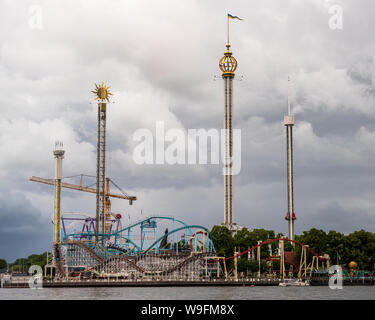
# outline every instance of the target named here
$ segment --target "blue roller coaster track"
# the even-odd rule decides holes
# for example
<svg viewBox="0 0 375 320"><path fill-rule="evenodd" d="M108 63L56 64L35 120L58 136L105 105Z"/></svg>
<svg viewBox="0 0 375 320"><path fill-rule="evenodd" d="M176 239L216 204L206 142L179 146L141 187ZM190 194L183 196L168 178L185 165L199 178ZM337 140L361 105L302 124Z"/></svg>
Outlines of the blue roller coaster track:
<svg viewBox="0 0 375 320"><path fill-rule="evenodd" d="M98 256L105 257L121 254L125 254L130 256L137 255L146 255L150 253L156 253L174 250L177 254L182 251L200 252L211 253L215 252L211 237L210 231L202 225L189 225L182 221L173 217L163 216L157 216L153 215L125 227L120 230L105 234L100 234L102 241L98 242L93 241L95 234L94 230L89 230L85 232L74 232L62 235L63 242L76 241L82 241L95 252ZM159 225L163 222L172 223L171 231L167 227L163 233ZM177 227L173 226L175 222L179 225ZM149 242L150 238L153 242Z"/></svg>

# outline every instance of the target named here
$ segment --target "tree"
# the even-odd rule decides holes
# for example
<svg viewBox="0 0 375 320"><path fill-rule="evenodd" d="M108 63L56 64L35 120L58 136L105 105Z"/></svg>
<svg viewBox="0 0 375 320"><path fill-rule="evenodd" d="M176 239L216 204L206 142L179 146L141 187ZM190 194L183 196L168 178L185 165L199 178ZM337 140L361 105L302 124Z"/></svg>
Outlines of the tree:
<svg viewBox="0 0 375 320"><path fill-rule="evenodd" d="M339 264L344 263L343 258L348 255L348 249L346 245L345 244L345 235L342 233L340 233L332 230L328 232L327 237L327 244L326 249L327 249L326 253L330 256L331 262L333 264Z"/></svg>
<svg viewBox="0 0 375 320"><path fill-rule="evenodd" d="M243 272L250 273L250 274L258 272L259 267L258 262L257 260L247 260L247 258L243 256L239 258L237 264L237 268L238 272ZM262 263L261 265L261 270L262 268Z"/></svg>
<svg viewBox="0 0 375 320"><path fill-rule="evenodd" d="M234 237L234 243L238 251L242 252L246 250L250 247L254 247L252 246L256 245L256 241L254 240L250 231L247 228L243 228L237 232Z"/></svg>
<svg viewBox="0 0 375 320"><path fill-rule="evenodd" d="M230 231L226 227L222 226L214 226L211 231L211 235L212 239L217 255L220 256L229 257L234 255L234 240L232 235Z"/></svg>
<svg viewBox="0 0 375 320"><path fill-rule="evenodd" d="M249 267L248 260L244 257L243 256L239 258L237 264L237 268L238 272L247 272L247 271Z"/></svg>
<svg viewBox="0 0 375 320"><path fill-rule="evenodd" d="M360 269L365 269L370 270L370 262L369 258L375 255L375 234L368 232L364 230L359 230L352 233L346 236L344 242L347 249L345 256L343 257L344 263L348 264L351 261L355 261Z"/></svg>
<svg viewBox="0 0 375 320"><path fill-rule="evenodd" d="M242 252L256 246L260 240L262 242L275 238L275 234L273 230L258 229L254 229L250 232L247 228L243 228L237 232L234 237L234 242L237 249ZM273 242L268 245L263 245L261 248L261 258L265 259L270 256L270 245L271 247L272 254L275 254L278 246L277 242ZM256 248L255 251L256 253Z"/></svg>
<svg viewBox="0 0 375 320"><path fill-rule="evenodd" d="M0 269L7 269L7 261L4 259L0 259Z"/></svg>
<svg viewBox="0 0 375 320"><path fill-rule="evenodd" d="M21 270L27 271L31 265L38 265L42 267L43 270L46 264L47 252L42 253L44 254L33 254L31 255L27 258L20 258L16 260L11 264L10 265L10 269L13 271L23 271ZM48 254L51 256L51 253Z"/></svg>
<svg viewBox="0 0 375 320"><path fill-rule="evenodd" d="M319 230L315 228L313 228L308 231L304 231L302 235L298 236L296 236L296 240L302 243L302 244L309 245L310 248L317 253L322 254L326 252L327 252L327 235L323 230Z"/></svg>
<svg viewBox="0 0 375 320"><path fill-rule="evenodd" d="M371 262L370 258L375 256L375 234L364 230L355 231L347 235L332 230L327 233L321 230L313 228L308 231L304 231L302 235L296 235L296 240L301 243L308 246L319 255L328 254L331 260L331 264L341 264L348 265L350 261L355 261L360 269L371 269ZM233 237L229 230L222 226L215 226L212 231L214 245L218 255L229 257L233 255L234 247L238 251L242 252L257 245L258 241L266 241L271 239L284 237L282 233L275 235L274 231L262 229L254 229L250 231L246 228L242 228ZM257 261L253 262L247 262L245 254L239 261L238 267L244 270L251 270L253 264L256 264L256 271L258 270ZM297 245L293 247L289 241L284 241L284 247L285 251L295 251L299 260L301 253L301 247ZM270 249L268 245L261 246L261 259L265 259L269 257L270 253ZM272 242L271 247L272 255L276 254L278 247L278 242ZM311 255L308 251L308 260L311 260ZM232 261L227 262L230 266ZM255 248L255 255L258 253Z"/></svg>

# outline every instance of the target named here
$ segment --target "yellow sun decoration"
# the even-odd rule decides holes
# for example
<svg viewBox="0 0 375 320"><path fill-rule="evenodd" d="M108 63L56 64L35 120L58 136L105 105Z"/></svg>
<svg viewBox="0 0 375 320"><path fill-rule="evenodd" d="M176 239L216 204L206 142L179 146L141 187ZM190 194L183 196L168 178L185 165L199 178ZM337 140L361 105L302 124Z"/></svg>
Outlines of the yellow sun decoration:
<svg viewBox="0 0 375 320"><path fill-rule="evenodd" d="M95 91L90 91L96 95L95 100L105 101L109 102L109 96L113 95L112 94L109 90L110 86L105 87L103 81L102 83L99 87L96 83L95 86Z"/></svg>

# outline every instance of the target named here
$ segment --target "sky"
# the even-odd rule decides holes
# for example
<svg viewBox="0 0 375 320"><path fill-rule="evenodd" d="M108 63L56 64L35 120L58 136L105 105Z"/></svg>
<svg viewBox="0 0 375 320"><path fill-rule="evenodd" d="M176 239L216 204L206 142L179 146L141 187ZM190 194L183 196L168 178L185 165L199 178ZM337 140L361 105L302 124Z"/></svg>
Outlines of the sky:
<svg viewBox="0 0 375 320"><path fill-rule="evenodd" d="M287 233L286 141L283 118L287 111L288 75L291 79L291 102L296 121L294 129L294 171L296 234L314 228L348 233L361 229L374 232L375 226L375 109L374 20L372 16L375 8L373 1L277 0L247 1L195 0L182 1L164 0L150 1L110 0L20 1L0 0L0 195L0 258L10 260L51 249L52 238L53 187L30 182L30 176L53 178L54 162L52 152L56 140L62 140L66 151L63 167L63 177L81 174L96 175L97 106L93 100L94 83L110 84L113 97L107 113L107 174L128 193L139 198L132 207L124 200L112 200L113 210L134 221L149 215L167 215L210 228L223 222L223 178L221 165L138 165L133 160L134 147L133 134L137 129L145 128L155 132L156 121L164 121L166 128L189 129L223 128L224 92L218 62L225 50L227 13L241 17L242 21L231 21L230 32L231 49L238 62L234 84L234 128L241 129L241 172L234 177L234 221L247 229L262 228ZM62 211L95 214L95 195L64 189L62 193ZM335 18L341 11L342 25Z"/></svg>

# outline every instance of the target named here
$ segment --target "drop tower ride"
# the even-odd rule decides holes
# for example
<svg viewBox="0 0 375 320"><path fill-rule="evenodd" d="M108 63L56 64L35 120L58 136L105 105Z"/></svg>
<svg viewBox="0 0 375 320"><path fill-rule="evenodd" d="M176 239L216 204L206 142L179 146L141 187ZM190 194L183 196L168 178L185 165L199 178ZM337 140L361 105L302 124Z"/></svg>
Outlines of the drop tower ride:
<svg viewBox="0 0 375 320"><path fill-rule="evenodd" d="M55 148L53 152L55 159L55 165L54 182L55 190L54 221L54 243L57 244L60 242L60 233L61 217L60 219L61 213L61 191L62 169L62 161L64 157L65 152L63 149L63 145L61 141L55 142Z"/></svg>
<svg viewBox="0 0 375 320"><path fill-rule="evenodd" d="M227 49L223 57L219 60L219 65L224 83L224 166L223 170L224 180L224 221L223 225L232 231L236 231L236 224L234 223L233 204L233 80L235 76L235 71L237 68L237 60L232 55L230 50L229 33L229 18L242 20L240 18L232 16L228 14L227 19L227 40L226 47Z"/></svg>
<svg viewBox="0 0 375 320"><path fill-rule="evenodd" d="M105 223L106 219L105 212L105 185L106 181L105 172L106 159L105 155L106 151L106 114L107 102L109 102L109 96L113 94L109 92L109 85L107 88L103 83L99 86L95 84L95 90L91 92L95 94L95 100L98 100L98 123L97 154L97 168L96 199L96 241L99 241L101 237L105 232Z"/></svg>
<svg viewBox="0 0 375 320"><path fill-rule="evenodd" d="M287 178L288 200L288 211L285 218L288 222L288 231L290 240L294 240L294 220L296 220L296 216L294 212L294 197L293 174L293 128L295 121L294 117L291 113L290 94L290 79L288 76L288 115L284 116L284 124L286 128L287 152Z"/></svg>

